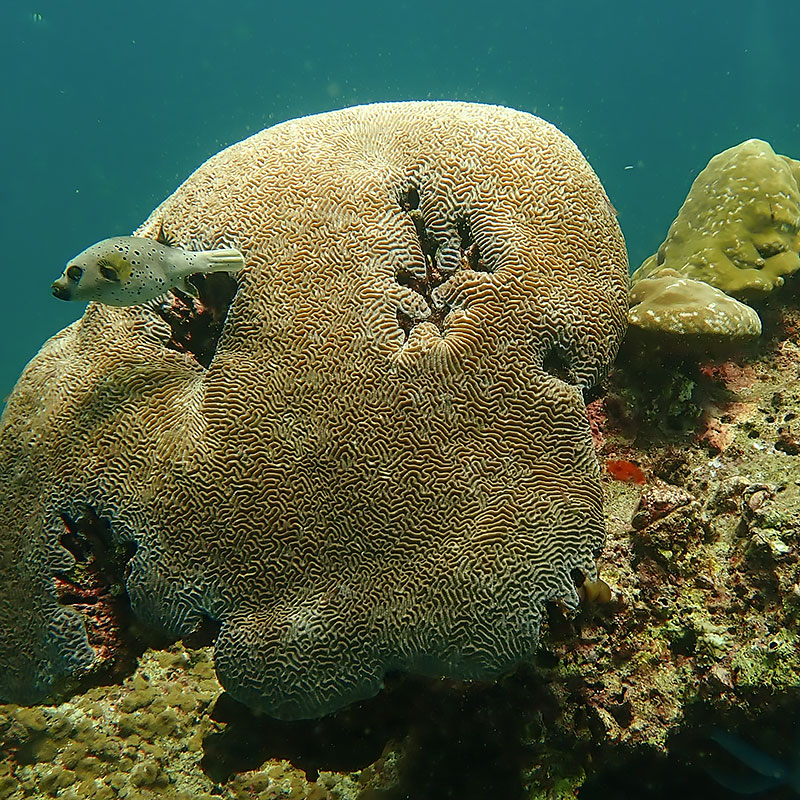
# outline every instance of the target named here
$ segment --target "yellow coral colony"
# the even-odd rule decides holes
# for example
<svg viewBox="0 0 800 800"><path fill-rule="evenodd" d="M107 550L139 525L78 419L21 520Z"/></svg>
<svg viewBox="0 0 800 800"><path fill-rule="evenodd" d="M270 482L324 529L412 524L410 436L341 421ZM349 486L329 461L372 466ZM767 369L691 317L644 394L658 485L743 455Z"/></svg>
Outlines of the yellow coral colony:
<svg viewBox="0 0 800 800"><path fill-rule="evenodd" d="M767 142L752 138L715 156L696 179L663 244L632 276L632 281L655 277L664 269L674 269L684 277L703 281L734 297L747 301L761 298L783 283L785 277L800 269L800 162L776 154Z"/></svg>
<svg viewBox="0 0 800 800"><path fill-rule="evenodd" d="M731 344L758 337L761 332L761 321L756 311L705 282L684 277L673 269L662 269L652 277L639 280L631 287L630 298L629 324L638 330L657 334L660 338L672 337L679 339L688 347L704 347L716 342Z"/></svg>
<svg viewBox="0 0 800 800"><path fill-rule="evenodd" d="M784 284L785 277L800 269L800 162L776 154L768 143L752 138L713 157L695 180L661 247L632 274L629 321L632 332L649 336L662 334L669 347L729 346L760 335L761 325L757 313L742 303L759 301Z"/></svg>

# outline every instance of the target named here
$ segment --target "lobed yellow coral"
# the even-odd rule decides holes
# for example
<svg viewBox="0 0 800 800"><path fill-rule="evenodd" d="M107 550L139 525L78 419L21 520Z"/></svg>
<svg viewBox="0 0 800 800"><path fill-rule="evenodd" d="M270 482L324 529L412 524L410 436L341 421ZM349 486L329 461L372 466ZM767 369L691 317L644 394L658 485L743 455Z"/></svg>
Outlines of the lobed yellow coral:
<svg viewBox="0 0 800 800"><path fill-rule="evenodd" d="M707 348L721 345L725 346L758 337L761 333L761 321L755 310L705 282L689 279L670 269L663 269L653 277L637 281L631 288L630 297L631 306L628 317L631 330L656 335L661 343L679 348Z"/></svg>
<svg viewBox="0 0 800 800"><path fill-rule="evenodd" d="M730 295L746 301L759 300L784 283L784 278L800 269L800 162L776 154L766 141L750 139L713 157L695 180L685 201L657 253L649 257L632 275L632 283L661 276L664 270L675 270L683 277L705 282Z"/></svg>

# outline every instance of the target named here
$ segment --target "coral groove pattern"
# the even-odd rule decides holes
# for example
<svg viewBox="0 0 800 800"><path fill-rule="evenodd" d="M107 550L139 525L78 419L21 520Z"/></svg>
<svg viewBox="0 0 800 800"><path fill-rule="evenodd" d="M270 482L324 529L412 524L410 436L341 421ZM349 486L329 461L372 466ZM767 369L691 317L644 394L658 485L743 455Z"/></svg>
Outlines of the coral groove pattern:
<svg viewBox="0 0 800 800"><path fill-rule="evenodd" d="M624 331L627 309L627 260L621 232L601 184L574 144L553 126L531 115L500 107L443 102L368 105L282 123L212 156L156 210L136 234L155 238L161 228L185 249L238 248L247 259L215 347L202 362L173 342L164 299L122 309L90 303L83 318L49 340L24 371L3 414L0 442L0 699L29 703L59 692L110 655L96 602L93 617L62 594L114 562L138 624L177 639L210 620L219 626L214 658L219 679L229 692L252 707L282 718L315 717L377 692L388 669L469 678L495 677L534 651L546 601L577 605L576 575L596 579L595 558L604 541L599 473L581 392L607 370Z"/></svg>

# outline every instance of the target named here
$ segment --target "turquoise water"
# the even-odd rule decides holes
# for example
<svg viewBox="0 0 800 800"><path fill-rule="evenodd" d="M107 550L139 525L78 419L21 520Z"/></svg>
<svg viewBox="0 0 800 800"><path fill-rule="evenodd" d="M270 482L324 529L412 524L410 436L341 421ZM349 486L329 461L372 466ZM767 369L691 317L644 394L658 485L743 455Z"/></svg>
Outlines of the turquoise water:
<svg viewBox="0 0 800 800"><path fill-rule="evenodd" d="M636 2L511 3L361 2L264 4L255 2L202 3L173 0L122 5L87 1L79 4L8 2L0 5L1 146L0 229L6 254L0 320L0 398L9 392L21 369L44 339L81 314L83 308L52 299L48 287L70 257L100 238L128 233L199 164L222 147L278 121L348 105L383 100L448 98L505 104L539 114L559 126L577 142L602 179L619 214L634 268L659 245L694 176L714 153L752 136L767 139L778 152L800 158L800 125L796 109L796 33L800 16L798 4L759 1L646 3Z"/></svg>

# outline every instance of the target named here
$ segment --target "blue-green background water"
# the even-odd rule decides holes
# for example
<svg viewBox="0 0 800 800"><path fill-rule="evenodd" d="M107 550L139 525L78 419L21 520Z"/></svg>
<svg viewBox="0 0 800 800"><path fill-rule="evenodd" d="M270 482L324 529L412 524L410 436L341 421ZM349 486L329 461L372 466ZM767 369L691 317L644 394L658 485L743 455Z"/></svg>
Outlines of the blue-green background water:
<svg viewBox="0 0 800 800"><path fill-rule="evenodd" d="M695 175L713 154L752 136L767 139L777 151L800 159L797 41L800 3L757 0L650 2L646 0L555 2L409 2L405 0L271 3L234 0L225 3L171 0L129 3L4 0L0 6L0 245L5 253L0 311L0 398L8 394L22 367L47 337L81 314L84 307L52 299L48 287L70 257L102 237L128 234L199 164L222 147L284 119L364 102L407 99L456 99L504 104L545 116L574 139L597 171L618 211L634 268L660 244Z"/></svg>

